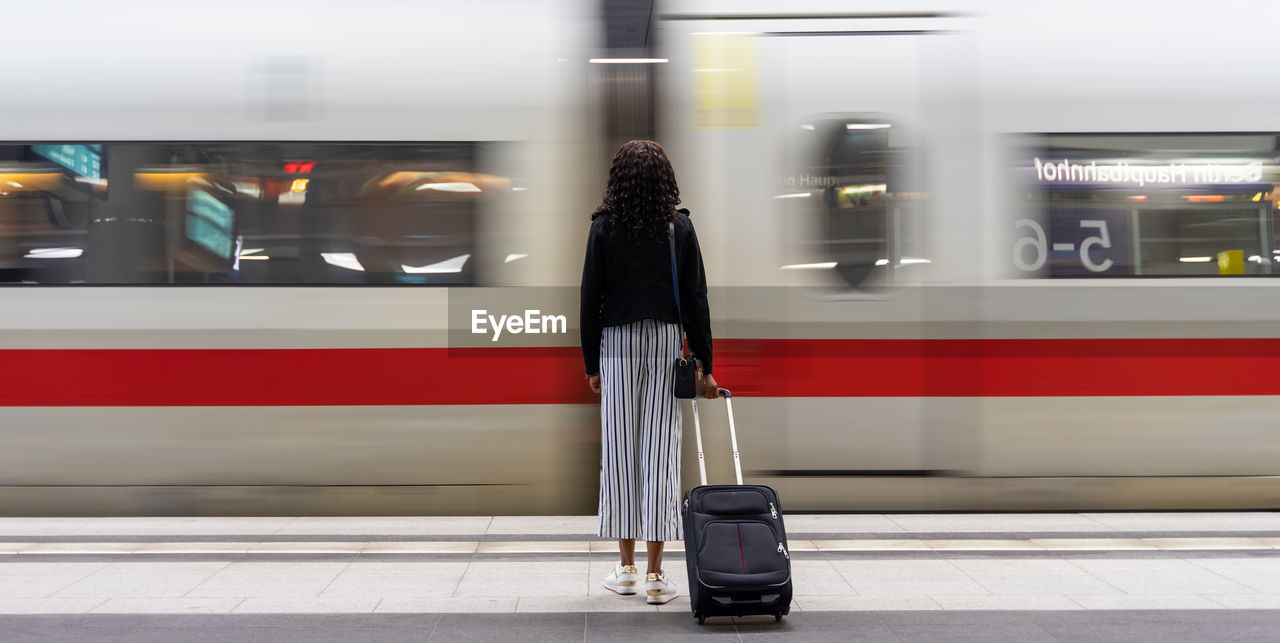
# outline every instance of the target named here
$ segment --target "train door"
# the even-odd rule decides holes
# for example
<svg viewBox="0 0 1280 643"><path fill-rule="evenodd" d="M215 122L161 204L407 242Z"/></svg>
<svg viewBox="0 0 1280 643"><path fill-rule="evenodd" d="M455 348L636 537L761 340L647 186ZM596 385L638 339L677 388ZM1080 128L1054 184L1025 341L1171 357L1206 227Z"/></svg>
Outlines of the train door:
<svg viewBox="0 0 1280 643"><path fill-rule="evenodd" d="M712 278L720 282L712 303L718 335L741 349L736 358L717 358L727 376L750 374L748 382L724 382L748 394L738 403L754 417L742 423L744 458L755 477L779 488L793 509L927 508L947 505L940 473L971 468L977 407L964 399L933 399L927 339L952 334L976 319L976 308L952 307L956 291L938 286L971 277L965 268L975 235L954 224L964 210L951 212L952 221L937 230L940 199L953 194L965 208L970 194L940 168L951 166L976 126L971 94L957 97L955 89L973 69L964 63L967 41L896 22L887 30L873 20L851 17L826 20L672 21L664 24L663 40L671 59L663 133L676 159L687 199L698 199L705 214L696 218Z"/></svg>

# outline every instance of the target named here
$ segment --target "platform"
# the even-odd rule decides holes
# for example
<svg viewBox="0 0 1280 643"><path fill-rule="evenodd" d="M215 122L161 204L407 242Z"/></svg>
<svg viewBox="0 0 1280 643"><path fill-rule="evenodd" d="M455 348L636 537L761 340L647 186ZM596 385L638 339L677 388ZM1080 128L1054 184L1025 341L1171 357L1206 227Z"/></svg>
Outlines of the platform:
<svg viewBox="0 0 1280 643"><path fill-rule="evenodd" d="M599 585L616 561L615 543L595 538L595 517L175 518L0 518L0 641L16 640L533 640L641 640L646 637L747 639L924 641L929 640L1273 640L1280 627L1280 513L935 514L923 515L788 515L795 595L791 613L779 626L770 618L711 619L702 627L689 615L686 574L679 543L671 543L664 566L684 595L666 606L648 606L640 596L619 597Z"/></svg>

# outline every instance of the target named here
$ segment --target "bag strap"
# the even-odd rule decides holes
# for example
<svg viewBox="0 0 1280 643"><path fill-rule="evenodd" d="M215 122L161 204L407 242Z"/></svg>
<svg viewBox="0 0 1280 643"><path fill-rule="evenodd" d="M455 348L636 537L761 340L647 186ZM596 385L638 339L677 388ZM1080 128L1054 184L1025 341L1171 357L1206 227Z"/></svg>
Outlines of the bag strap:
<svg viewBox="0 0 1280 643"><path fill-rule="evenodd" d="M674 220L668 224L669 236L669 245L671 269L673 288L681 333L681 341L682 355L686 356L690 355L687 346L687 339L685 335L682 312L680 302L675 254L675 245L674 241L675 231Z"/></svg>

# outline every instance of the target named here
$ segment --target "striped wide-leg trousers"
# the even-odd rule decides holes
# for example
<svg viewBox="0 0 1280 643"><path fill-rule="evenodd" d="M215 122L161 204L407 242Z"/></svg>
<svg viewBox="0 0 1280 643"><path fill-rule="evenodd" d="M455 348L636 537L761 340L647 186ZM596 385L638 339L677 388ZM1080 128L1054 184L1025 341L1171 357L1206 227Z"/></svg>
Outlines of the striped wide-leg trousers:
<svg viewBox="0 0 1280 643"><path fill-rule="evenodd" d="M653 320L643 320L603 329L601 342L602 442L599 507L599 535L603 537L652 541L671 541L683 538L679 513L681 490L680 462L681 446L681 407L673 392L673 362L681 351L680 325Z"/></svg>

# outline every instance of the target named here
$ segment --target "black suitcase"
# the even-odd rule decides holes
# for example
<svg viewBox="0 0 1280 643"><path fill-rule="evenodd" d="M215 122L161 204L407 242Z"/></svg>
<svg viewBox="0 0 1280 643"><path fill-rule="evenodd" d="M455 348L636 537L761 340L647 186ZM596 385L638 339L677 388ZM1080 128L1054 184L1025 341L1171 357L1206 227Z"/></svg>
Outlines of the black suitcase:
<svg viewBox="0 0 1280 643"><path fill-rule="evenodd" d="M701 624L710 616L773 615L778 622L789 612L792 595L790 562L780 502L775 491L766 485L743 485L732 410L732 394L726 389L719 389L726 401L737 485L708 485L696 399L692 403L702 484L685 493L683 505L684 542L692 613Z"/></svg>

